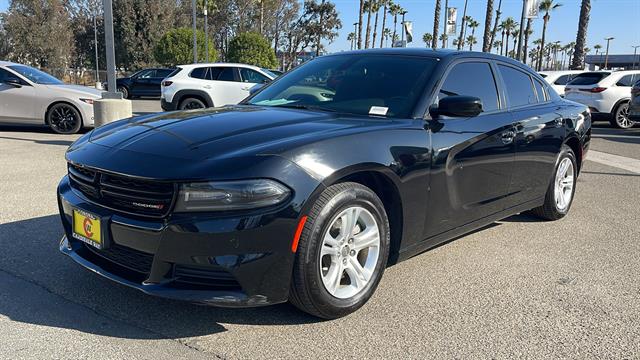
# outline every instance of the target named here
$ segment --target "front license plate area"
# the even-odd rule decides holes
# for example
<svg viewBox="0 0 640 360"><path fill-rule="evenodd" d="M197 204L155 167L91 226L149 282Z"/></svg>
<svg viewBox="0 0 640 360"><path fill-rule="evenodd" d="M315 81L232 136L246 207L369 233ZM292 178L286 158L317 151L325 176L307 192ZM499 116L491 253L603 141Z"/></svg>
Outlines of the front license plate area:
<svg viewBox="0 0 640 360"><path fill-rule="evenodd" d="M104 244L103 242L101 221L99 217L95 215L82 210L73 209L73 222L72 237L86 243L99 249L104 249Z"/></svg>

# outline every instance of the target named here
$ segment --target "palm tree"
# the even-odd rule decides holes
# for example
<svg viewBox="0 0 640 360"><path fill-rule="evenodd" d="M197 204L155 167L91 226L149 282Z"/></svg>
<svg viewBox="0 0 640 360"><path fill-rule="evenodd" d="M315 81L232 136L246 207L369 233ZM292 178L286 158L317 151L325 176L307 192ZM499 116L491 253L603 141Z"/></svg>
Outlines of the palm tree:
<svg viewBox="0 0 640 360"><path fill-rule="evenodd" d="M362 48L362 32L363 18L364 6L365 0L360 0L359 5L359 14L358 27L357 44L357 48L360 49Z"/></svg>
<svg viewBox="0 0 640 360"><path fill-rule="evenodd" d="M590 54L591 49L587 47L585 47L584 50L585 58L583 60L582 69L586 68L585 67L585 64L586 56L589 52Z"/></svg>
<svg viewBox="0 0 640 360"><path fill-rule="evenodd" d="M539 5L539 10L545 13L543 17L543 27L541 45L541 49L544 49L545 45L546 32L548 23L550 19L550 12L563 5L558 3L554 0L542 0ZM538 59L538 63L537 70L539 71L541 70L542 60L542 53Z"/></svg>
<svg viewBox="0 0 640 360"><path fill-rule="evenodd" d="M527 53L528 49L529 37L533 32L532 27L532 23L533 19L529 18L528 20L527 18L527 24L525 30L524 37L523 42L524 40L523 47L523 51L522 53L523 57L522 61L526 64Z"/></svg>
<svg viewBox="0 0 640 360"><path fill-rule="evenodd" d="M439 36L439 40L442 41L442 48L446 48L447 47L448 35L445 33L444 33Z"/></svg>
<svg viewBox="0 0 640 360"><path fill-rule="evenodd" d="M509 38L518 24L513 17L509 17L501 24L506 34L505 51L505 55L508 55L509 51Z"/></svg>
<svg viewBox="0 0 640 360"><path fill-rule="evenodd" d="M439 38L438 34L440 21L441 4L441 0L436 0L435 8L434 13L434 24L433 33L432 48L435 49L437 48L437 41Z"/></svg>
<svg viewBox="0 0 640 360"><path fill-rule="evenodd" d="M466 39L467 44L469 44L469 51L473 51L473 45L477 44L477 40L473 35L469 35Z"/></svg>
<svg viewBox="0 0 640 360"><path fill-rule="evenodd" d="M461 50L464 42L464 32L466 28L467 14L466 16L467 8L467 4L468 0L465 0L463 13L459 38L458 45L458 50Z"/></svg>
<svg viewBox="0 0 640 360"><path fill-rule="evenodd" d="M575 51L575 47L576 43L575 42L571 42L566 45L565 44L564 50L567 55L568 55L567 68L571 68L571 66L573 59Z"/></svg>
<svg viewBox="0 0 640 360"><path fill-rule="evenodd" d="M392 4L390 7L389 11L392 16L393 16L394 20L394 26L392 38L392 47L395 42L397 30L397 19L398 15L403 9L397 4Z"/></svg>
<svg viewBox="0 0 640 360"><path fill-rule="evenodd" d="M367 10L367 18L365 36L365 49L369 48L371 32L371 17L373 10L373 6L374 0L367 0L364 5Z"/></svg>
<svg viewBox="0 0 640 360"><path fill-rule="evenodd" d="M384 39L385 43L384 44L385 47L388 46L388 40L391 36L391 30L388 28L384 28L383 30L381 39Z"/></svg>
<svg viewBox="0 0 640 360"><path fill-rule="evenodd" d="M487 0L487 4L485 18L485 22L483 35L483 39L482 52L491 52L491 34L490 29L492 20L493 10L493 4L494 4L493 0Z"/></svg>
<svg viewBox="0 0 640 360"><path fill-rule="evenodd" d="M494 43L496 34L499 29L498 29L501 12L501 6L502 0L499 0L498 6L496 10L496 17L493 29L491 33L491 43Z"/></svg>
<svg viewBox="0 0 640 360"><path fill-rule="evenodd" d="M351 49L352 50L354 50L356 37L356 33L354 32L350 32L347 37L347 41L348 39L350 41Z"/></svg>
<svg viewBox="0 0 640 360"><path fill-rule="evenodd" d="M493 43L493 48L495 48L496 52L501 51L502 47L502 42L498 40Z"/></svg>
<svg viewBox="0 0 640 360"><path fill-rule="evenodd" d="M453 46L457 48L459 44L463 44L460 46L464 46L464 39L461 43L460 40L458 38L454 38L452 42L452 46Z"/></svg>
<svg viewBox="0 0 640 360"><path fill-rule="evenodd" d="M506 32L505 25L504 21L498 26L498 30L502 31L501 32L501 38L500 42L501 44L500 51L500 55L503 55L504 45L505 44L504 40Z"/></svg>
<svg viewBox="0 0 640 360"><path fill-rule="evenodd" d="M380 4L381 5L379 0L370 0L373 1L373 10L375 13L375 18L374 23L372 40L371 44L371 48L375 48L377 35L378 19L379 12L380 8Z"/></svg>
<svg viewBox="0 0 640 360"><path fill-rule="evenodd" d="M380 48L384 47L383 46L385 37L383 36L386 29L386 19L387 15L388 7L394 3L390 0L380 0L380 2L383 7L383 14L382 29L382 33L380 41Z"/></svg>
<svg viewBox="0 0 640 360"><path fill-rule="evenodd" d="M514 47L513 45L513 50L517 51L517 47L518 45L517 43L519 39L519 29L516 28L516 29L512 31L513 41Z"/></svg>
<svg viewBox="0 0 640 360"><path fill-rule="evenodd" d="M602 48L602 45L598 44L594 45L593 47L595 50L595 55L598 55L599 50Z"/></svg>
<svg viewBox="0 0 640 360"><path fill-rule="evenodd" d="M477 21L471 18L469 22L468 23L468 27L471 28L471 36L475 38L475 32L477 27L479 27L480 23ZM476 42L477 44L477 41Z"/></svg>
<svg viewBox="0 0 640 360"><path fill-rule="evenodd" d="M431 47L432 41L433 41L433 37L432 34L428 33L424 33L422 39L423 41L426 45L426 47Z"/></svg>
<svg viewBox="0 0 640 360"><path fill-rule="evenodd" d="M587 30L589 21L591 6L590 0L582 0L577 34L573 54L573 58L570 67L572 69L584 69L584 58L585 54L584 50L586 45Z"/></svg>

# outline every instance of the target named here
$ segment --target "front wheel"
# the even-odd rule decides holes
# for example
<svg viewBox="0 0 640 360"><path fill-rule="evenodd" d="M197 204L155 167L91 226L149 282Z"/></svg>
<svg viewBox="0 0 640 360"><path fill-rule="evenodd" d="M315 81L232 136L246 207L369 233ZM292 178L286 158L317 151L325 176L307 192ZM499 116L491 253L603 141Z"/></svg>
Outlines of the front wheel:
<svg viewBox="0 0 640 360"><path fill-rule="evenodd" d="M47 113L46 120L52 130L59 134L73 134L78 132L82 126L82 119L78 110L72 105L65 103L59 103L52 106Z"/></svg>
<svg viewBox="0 0 640 360"><path fill-rule="evenodd" d="M611 120L611 124L615 127L622 129L628 129L634 126L636 123L629 118L629 103L624 103L619 105L613 115L613 119Z"/></svg>
<svg viewBox="0 0 640 360"><path fill-rule="evenodd" d="M127 88L124 86L118 86L117 88L117 92L121 93L124 99L128 99L130 96L128 88Z"/></svg>
<svg viewBox="0 0 640 360"><path fill-rule="evenodd" d="M299 241L296 257L290 294L290 301L298 308L315 316L327 319L339 318L355 311L365 304L373 294L383 274L389 254L390 234L388 218L382 202L372 190L358 183L346 182L331 186L324 191L314 205L308 217Z"/></svg>
<svg viewBox="0 0 640 360"><path fill-rule="evenodd" d="M577 164L575 155L569 146L563 145L555 170L554 177L547 191L544 204L541 206L532 210L533 214L541 218L548 220L557 220L563 218L568 212L572 204L575 192L575 185L577 178Z"/></svg>

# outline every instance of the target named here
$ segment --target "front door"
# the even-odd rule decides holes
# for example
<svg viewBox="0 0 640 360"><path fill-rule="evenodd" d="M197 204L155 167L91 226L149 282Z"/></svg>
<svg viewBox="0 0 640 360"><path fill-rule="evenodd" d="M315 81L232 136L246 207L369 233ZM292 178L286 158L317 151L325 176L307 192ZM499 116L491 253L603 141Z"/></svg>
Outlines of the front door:
<svg viewBox="0 0 640 360"><path fill-rule="evenodd" d="M0 69L0 121L7 123L45 123L43 118L36 119L36 110L38 101L34 87L14 74L4 69ZM18 87L5 82L8 78L20 80L22 85Z"/></svg>
<svg viewBox="0 0 640 360"><path fill-rule="evenodd" d="M438 100L446 96L463 95L478 97L483 101L483 113L475 117L467 118L442 117L437 120L437 126L431 126L433 150L432 170L429 201L425 226L425 239L467 224L503 210L510 201L508 191L513 171L515 152L513 120L511 115L506 109L498 91L494 67L488 62L474 60L455 63L449 70L440 86Z"/></svg>

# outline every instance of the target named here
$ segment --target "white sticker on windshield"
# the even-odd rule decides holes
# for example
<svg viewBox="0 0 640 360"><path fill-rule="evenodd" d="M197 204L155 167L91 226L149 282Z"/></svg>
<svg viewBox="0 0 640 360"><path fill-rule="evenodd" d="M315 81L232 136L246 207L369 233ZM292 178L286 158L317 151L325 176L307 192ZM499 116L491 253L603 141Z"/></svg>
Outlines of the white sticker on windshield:
<svg viewBox="0 0 640 360"><path fill-rule="evenodd" d="M387 107L376 106L372 106L369 111L369 114L372 115L377 115L386 116L388 109Z"/></svg>

